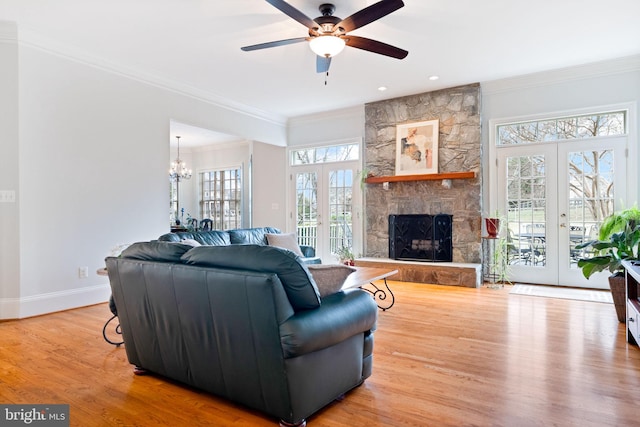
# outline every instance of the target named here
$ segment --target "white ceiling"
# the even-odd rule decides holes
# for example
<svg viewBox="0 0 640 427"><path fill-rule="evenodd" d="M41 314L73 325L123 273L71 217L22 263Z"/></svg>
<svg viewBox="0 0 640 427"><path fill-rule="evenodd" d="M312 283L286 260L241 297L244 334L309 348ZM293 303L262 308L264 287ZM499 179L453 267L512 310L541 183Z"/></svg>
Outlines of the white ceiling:
<svg viewBox="0 0 640 427"><path fill-rule="evenodd" d="M211 130L193 126L172 120L170 123L170 147L177 147L178 143L177 136L180 136L180 147L188 149L226 143L231 143L244 140L237 136L216 132Z"/></svg>
<svg viewBox="0 0 640 427"><path fill-rule="evenodd" d="M408 58L399 60L348 47L333 59L327 85L324 75L315 73L315 58L306 43L250 52L240 51L241 46L307 35L306 28L263 0L55 0L0 0L0 20L16 21L22 42L77 58L283 123L289 118L359 105L370 102L470 83L487 81L640 54L640 0L536 0L405 0L405 7L356 31L352 34L371 38L408 50ZM375 2L370 0L336 0L336 16L343 18ZM312 18L319 16L317 6L326 0L289 0L291 4ZM439 80L429 81L431 74L440 76ZM381 85L388 88L384 93L377 90Z"/></svg>

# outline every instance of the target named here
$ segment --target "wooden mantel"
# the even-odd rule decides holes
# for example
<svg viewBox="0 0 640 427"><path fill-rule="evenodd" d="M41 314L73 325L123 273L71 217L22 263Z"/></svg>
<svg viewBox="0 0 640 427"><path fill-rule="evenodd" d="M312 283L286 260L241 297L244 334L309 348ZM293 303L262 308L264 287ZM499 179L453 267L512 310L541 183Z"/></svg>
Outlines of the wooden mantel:
<svg viewBox="0 0 640 427"><path fill-rule="evenodd" d="M373 184L389 182L402 182L415 181L434 180L457 179L472 179L476 177L476 173L473 171L468 171L466 172L449 172L434 174L408 175L382 176L372 176L365 178L365 182L369 184Z"/></svg>

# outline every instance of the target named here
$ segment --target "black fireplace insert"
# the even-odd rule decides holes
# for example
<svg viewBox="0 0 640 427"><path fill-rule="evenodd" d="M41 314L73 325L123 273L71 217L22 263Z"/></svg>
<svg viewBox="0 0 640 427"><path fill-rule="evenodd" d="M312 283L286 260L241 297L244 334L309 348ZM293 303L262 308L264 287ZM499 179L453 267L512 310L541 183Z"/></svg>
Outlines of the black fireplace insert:
<svg viewBox="0 0 640 427"><path fill-rule="evenodd" d="M427 214L405 214L403 215L389 215L389 255L390 259L435 262L452 262L452 215L446 214L431 215Z"/></svg>

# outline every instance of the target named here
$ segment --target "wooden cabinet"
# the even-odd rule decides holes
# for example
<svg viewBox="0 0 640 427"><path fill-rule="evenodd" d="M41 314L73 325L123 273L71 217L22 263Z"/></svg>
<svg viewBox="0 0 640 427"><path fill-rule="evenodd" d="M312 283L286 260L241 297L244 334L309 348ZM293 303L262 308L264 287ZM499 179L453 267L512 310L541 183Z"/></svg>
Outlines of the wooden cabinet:
<svg viewBox="0 0 640 427"><path fill-rule="evenodd" d="M639 297L640 269L640 261L623 261L626 273L626 301L627 313L626 317L627 341L632 344L637 345L640 343L640 301Z"/></svg>

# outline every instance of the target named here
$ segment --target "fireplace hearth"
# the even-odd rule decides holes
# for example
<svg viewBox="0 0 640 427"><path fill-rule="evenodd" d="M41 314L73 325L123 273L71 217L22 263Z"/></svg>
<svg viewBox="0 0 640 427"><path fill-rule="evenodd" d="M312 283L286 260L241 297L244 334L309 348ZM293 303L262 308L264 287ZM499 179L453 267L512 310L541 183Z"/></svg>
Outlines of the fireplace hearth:
<svg viewBox="0 0 640 427"><path fill-rule="evenodd" d="M453 257L452 244L452 215L446 214L431 215L427 214L404 214L402 215L389 215L389 258L399 260L405 260L431 262L451 262Z"/></svg>

